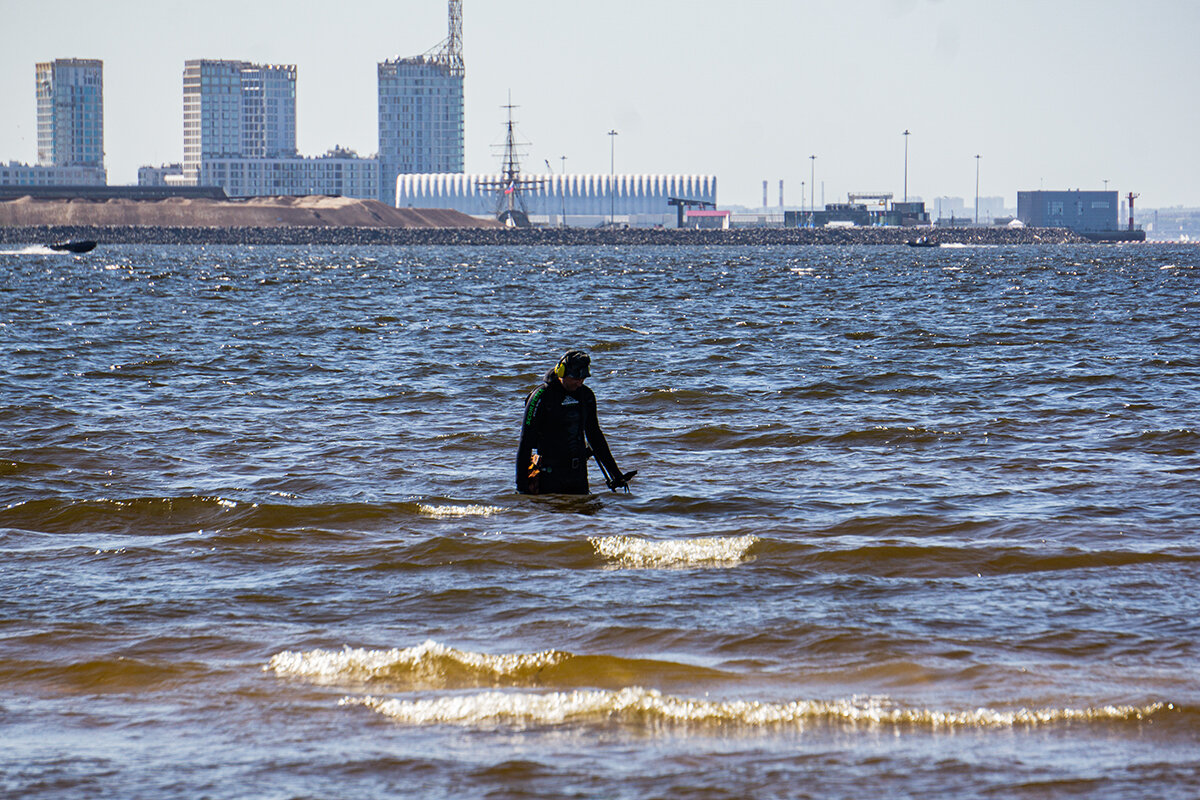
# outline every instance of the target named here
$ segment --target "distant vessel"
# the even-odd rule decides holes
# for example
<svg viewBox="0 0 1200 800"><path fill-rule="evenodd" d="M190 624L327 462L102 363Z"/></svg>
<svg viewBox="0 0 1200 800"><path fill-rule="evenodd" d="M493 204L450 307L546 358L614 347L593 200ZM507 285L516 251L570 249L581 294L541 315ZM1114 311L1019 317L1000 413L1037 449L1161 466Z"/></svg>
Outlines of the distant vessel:
<svg viewBox="0 0 1200 800"><path fill-rule="evenodd" d="M502 107L508 110L507 132L503 159L502 176L500 180L490 179L479 181L477 185L481 189L494 191L496 198L496 218L508 227L531 228L523 190L541 188L545 185L545 180L538 178L523 178L520 171L518 146L515 138L512 111L516 106L512 105L510 93L509 103Z"/></svg>
<svg viewBox="0 0 1200 800"><path fill-rule="evenodd" d="M49 249L59 251L77 253L85 253L91 251L97 246L97 242L93 240L68 240L59 242L48 244Z"/></svg>
<svg viewBox="0 0 1200 800"><path fill-rule="evenodd" d="M915 239L907 240L906 244L911 247L939 247L938 243L925 236L920 236Z"/></svg>

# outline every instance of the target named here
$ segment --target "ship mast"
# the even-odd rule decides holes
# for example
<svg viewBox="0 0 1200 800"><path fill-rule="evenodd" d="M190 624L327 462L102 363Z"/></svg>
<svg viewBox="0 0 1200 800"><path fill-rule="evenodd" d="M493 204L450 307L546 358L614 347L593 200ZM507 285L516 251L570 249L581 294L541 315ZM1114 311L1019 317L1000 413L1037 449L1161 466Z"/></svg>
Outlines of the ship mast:
<svg viewBox="0 0 1200 800"><path fill-rule="evenodd" d="M518 107L512 104L510 95L509 103L501 107L507 110L506 135L500 180L485 179L478 182L477 186L482 189L492 190L496 193L495 204L495 211L497 218L512 227L529 227L528 213L523 194L523 190L543 187L546 180L537 178L523 178L520 172L518 143L515 134L515 124L512 111Z"/></svg>

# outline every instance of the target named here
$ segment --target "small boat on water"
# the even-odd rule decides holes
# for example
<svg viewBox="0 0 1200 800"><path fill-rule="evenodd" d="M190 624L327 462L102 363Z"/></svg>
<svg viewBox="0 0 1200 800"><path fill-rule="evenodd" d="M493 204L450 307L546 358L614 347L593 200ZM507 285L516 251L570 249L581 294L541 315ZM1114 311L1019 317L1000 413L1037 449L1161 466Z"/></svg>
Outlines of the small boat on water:
<svg viewBox="0 0 1200 800"><path fill-rule="evenodd" d="M97 246L97 242L93 240L81 240L69 240L48 244L49 249L62 252L83 253L89 252Z"/></svg>
<svg viewBox="0 0 1200 800"><path fill-rule="evenodd" d="M911 247L937 247L939 246L937 242L925 236L920 236L915 239L907 240L906 244Z"/></svg>

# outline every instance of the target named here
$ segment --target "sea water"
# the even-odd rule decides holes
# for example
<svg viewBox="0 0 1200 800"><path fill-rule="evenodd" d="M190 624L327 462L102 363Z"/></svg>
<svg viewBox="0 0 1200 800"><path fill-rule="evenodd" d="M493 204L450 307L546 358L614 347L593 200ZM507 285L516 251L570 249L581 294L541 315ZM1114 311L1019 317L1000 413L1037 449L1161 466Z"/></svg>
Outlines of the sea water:
<svg viewBox="0 0 1200 800"><path fill-rule="evenodd" d="M1181 246L941 248L480 248L144 247L105 245L82 257L14 247L0 254L0 795L27 798L397 798L1197 797L1200 785L1200 248ZM630 494L608 493L594 465L591 497L527 497L514 493L514 459L525 395L568 348L588 349L601 421L622 470L640 470Z"/></svg>

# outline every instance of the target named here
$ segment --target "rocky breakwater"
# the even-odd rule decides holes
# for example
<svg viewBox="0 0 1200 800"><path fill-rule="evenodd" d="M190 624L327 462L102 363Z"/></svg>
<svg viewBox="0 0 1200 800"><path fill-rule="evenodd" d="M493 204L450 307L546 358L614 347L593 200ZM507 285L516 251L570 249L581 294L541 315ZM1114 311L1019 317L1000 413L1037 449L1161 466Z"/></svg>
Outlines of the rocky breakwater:
<svg viewBox="0 0 1200 800"><path fill-rule="evenodd" d="M574 246L629 245L656 246L793 246L820 245L903 245L921 235L936 244L991 245L1070 244L1088 241L1066 229L1022 228L927 230L896 228L807 229L748 228L727 230L539 228L513 229L498 227L409 227L302 225L268 226L219 225L38 225L30 226L0 226L0 243L36 244L67 239L92 239L102 243L196 245L335 245L398 246L413 245L508 246L527 245Z"/></svg>

